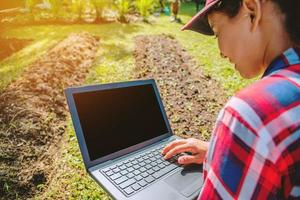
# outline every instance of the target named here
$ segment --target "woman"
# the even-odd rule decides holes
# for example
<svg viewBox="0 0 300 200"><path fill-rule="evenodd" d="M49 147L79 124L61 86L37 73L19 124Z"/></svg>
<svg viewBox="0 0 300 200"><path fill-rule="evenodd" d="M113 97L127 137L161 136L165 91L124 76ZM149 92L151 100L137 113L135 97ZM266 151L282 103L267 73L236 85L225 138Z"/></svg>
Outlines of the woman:
<svg viewBox="0 0 300 200"><path fill-rule="evenodd" d="M178 162L182 164L199 163L204 162L204 183L198 199L300 199L300 49L300 13L300 0L207 0L205 7L184 26L183 30L188 29L204 34L217 36L220 51L223 58L227 58L235 65L235 69L245 78L251 78L263 74L262 78L233 96L220 112L216 122L210 143L194 139L178 140L171 143L164 148L162 154L168 159L177 153L188 152L193 154L179 157Z"/></svg>
<svg viewBox="0 0 300 200"><path fill-rule="evenodd" d="M180 0L169 0L171 9L172 17L171 15L170 21L172 22L174 21L179 22L181 21L180 18L177 17L180 7Z"/></svg>

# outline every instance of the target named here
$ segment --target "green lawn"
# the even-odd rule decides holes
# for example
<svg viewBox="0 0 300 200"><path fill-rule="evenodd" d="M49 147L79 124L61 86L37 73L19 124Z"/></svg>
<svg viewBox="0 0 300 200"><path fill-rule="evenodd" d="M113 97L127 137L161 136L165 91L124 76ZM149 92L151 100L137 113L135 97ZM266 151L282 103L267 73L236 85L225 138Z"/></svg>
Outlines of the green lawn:
<svg viewBox="0 0 300 200"><path fill-rule="evenodd" d="M204 72L217 80L225 90L227 95L230 96L237 90L249 83L249 81L245 82L234 71L233 67L226 61L220 58L216 41L212 38L188 31L184 32L180 31L181 24L170 23L167 15L156 19L157 22L151 25L142 23L136 24L121 24L117 23L98 25L52 25L26 26L15 28L8 28L3 32L0 33L0 37L34 39L33 43L0 63L0 90L2 89L13 80L19 77L24 69L54 44L72 32L77 32L86 31L100 38L100 45L97 54L97 58L87 79L86 84L130 80L132 76L134 65L133 51L134 47L133 38L138 35L145 34L170 34L180 41L181 43L203 68ZM84 169L77 142L71 122L69 118L68 134L66 134L64 139L67 145L62 147L62 155L57 164L60 168L56 173L54 180L44 194L33 199L109 199L105 192L88 176ZM193 3L183 4L181 18L185 23L193 15L195 8ZM43 184L39 187L43 189Z"/></svg>

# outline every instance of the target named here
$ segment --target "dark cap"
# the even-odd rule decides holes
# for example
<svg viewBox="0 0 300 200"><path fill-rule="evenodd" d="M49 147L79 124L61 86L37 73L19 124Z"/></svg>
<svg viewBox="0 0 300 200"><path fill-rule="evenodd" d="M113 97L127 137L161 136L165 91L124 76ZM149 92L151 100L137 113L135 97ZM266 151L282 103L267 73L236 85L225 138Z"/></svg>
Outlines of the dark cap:
<svg viewBox="0 0 300 200"><path fill-rule="evenodd" d="M214 35L214 33L210 26L208 22L207 14L213 6L220 2L222 0L206 0L206 3L203 9L198 12L192 19L181 28L181 30L190 30L201 33L207 35Z"/></svg>

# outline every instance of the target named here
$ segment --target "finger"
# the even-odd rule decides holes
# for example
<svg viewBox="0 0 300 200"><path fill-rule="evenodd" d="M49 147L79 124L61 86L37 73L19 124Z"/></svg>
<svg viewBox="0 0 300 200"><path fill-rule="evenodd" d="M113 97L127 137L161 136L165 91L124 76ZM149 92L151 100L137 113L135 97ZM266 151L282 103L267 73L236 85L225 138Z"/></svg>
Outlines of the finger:
<svg viewBox="0 0 300 200"><path fill-rule="evenodd" d="M192 152L193 154L191 146L187 144L183 144L178 146L177 146L172 149L168 152L167 153L164 157L166 159L168 159L177 154L187 152Z"/></svg>
<svg viewBox="0 0 300 200"><path fill-rule="evenodd" d="M162 150L162 154L164 155L172 149L177 146L183 144L187 142L183 139L178 139L180 140L176 140L170 143Z"/></svg>
<svg viewBox="0 0 300 200"><path fill-rule="evenodd" d="M180 156L178 159L178 163L181 164L185 165L188 164L192 164L194 163L199 164L203 163L204 159L205 158L203 158L198 154L194 155L188 155Z"/></svg>
<svg viewBox="0 0 300 200"><path fill-rule="evenodd" d="M187 155L183 156L180 156L178 159L178 163L181 164L185 165L188 164L196 163L197 159L195 155Z"/></svg>

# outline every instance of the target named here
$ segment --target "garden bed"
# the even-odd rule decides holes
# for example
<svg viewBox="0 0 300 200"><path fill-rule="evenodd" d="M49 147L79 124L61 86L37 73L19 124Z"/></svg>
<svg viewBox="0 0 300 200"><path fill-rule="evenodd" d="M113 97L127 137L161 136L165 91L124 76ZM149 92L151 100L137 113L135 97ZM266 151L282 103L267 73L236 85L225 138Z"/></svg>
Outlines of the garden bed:
<svg viewBox="0 0 300 200"><path fill-rule="evenodd" d="M98 45L98 40L86 32L78 34L72 34L62 41L42 57L32 64L24 73L21 78L10 84L0 95L0 189L1 199L13 199L17 197L24 199L31 197L36 193L37 189L42 189L44 185L49 182L56 166L54 164L56 159L59 159L62 135L65 131L66 126L67 110L63 90L67 86L82 84L88 71L94 60Z"/></svg>
<svg viewBox="0 0 300 200"><path fill-rule="evenodd" d="M136 65L137 73L136 78L151 78L155 79L160 89L161 94L171 126L175 134L184 138L193 137L208 140L210 137L216 117L226 99L222 89L216 81L209 76L204 76L201 70L201 68L176 39L168 35L146 35L136 37L135 42L136 43L135 52Z"/></svg>

